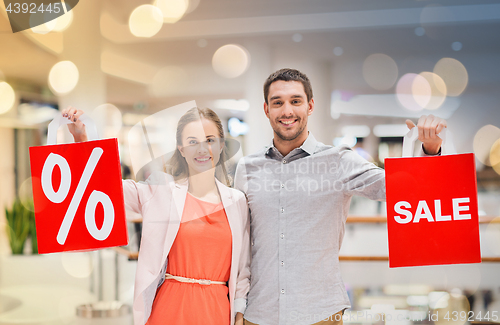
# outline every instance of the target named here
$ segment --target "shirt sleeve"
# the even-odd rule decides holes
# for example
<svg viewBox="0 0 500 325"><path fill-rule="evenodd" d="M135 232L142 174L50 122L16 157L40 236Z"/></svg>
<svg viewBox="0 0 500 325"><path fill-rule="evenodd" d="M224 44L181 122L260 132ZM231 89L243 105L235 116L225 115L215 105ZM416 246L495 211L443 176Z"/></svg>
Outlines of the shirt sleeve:
<svg viewBox="0 0 500 325"><path fill-rule="evenodd" d="M238 162L236 169L234 180L234 188L242 192L246 195L247 195L248 187L248 183L246 174L245 159L243 156Z"/></svg>
<svg viewBox="0 0 500 325"><path fill-rule="evenodd" d="M349 147L346 146L339 149L340 155L340 162L339 167L341 167L343 187L345 193L350 196L356 195L366 197L374 200L385 201L385 173L383 169L366 160L356 153Z"/></svg>
<svg viewBox="0 0 500 325"><path fill-rule="evenodd" d="M348 195L357 195L369 198L374 200L385 201L386 196L385 181L385 171L381 168L368 161L357 154L350 147L343 147L340 149L341 163L342 171L346 171L343 181L345 190ZM421 157L432 156L441 156L441 148L436 155L430 155L425 153L421 144L414 154Z"/></svg>
<svg viewBox="0 0 500 325"><path fill-rule="evenodd" d="M438 152L439 153L433 154L429 154L425 153L423 146L423 143L420 147L419 152L418 150L417 156L423 156L421 157L428 156L441 156L441 147Z"/></svg>

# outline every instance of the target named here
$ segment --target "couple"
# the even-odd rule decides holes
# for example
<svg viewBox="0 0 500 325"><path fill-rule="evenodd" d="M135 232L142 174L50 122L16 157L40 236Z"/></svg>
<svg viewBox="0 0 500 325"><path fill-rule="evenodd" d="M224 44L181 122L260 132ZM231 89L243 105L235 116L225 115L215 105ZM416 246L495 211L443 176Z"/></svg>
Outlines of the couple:
<svg viewBox="0 0 500 325"><path fill-rule="evenodd" d="M274 131L274 137L271 145L239 161L235 177L235 189L229 188L227 173L224 168L225 157L224 134L221 122L213 110L193 108L180 119L177 129L177 150L165 168L167 173L154 173L144 184L125 179L123 183L126 208L143 215L143 231L136 276L134 300L134 325L176 324L180 325L197 324L261 324L342 324L342 313L350 305L340 274L338 257L352 194L379 200L385 200L384 171L360 157L347 147L331 147L316 141L307 127L308 116L313 113L314 103L310 81L302 72L292 69L281 69L270 75L264 85L264 111ZM447 125L445 121L431 115L421 117L418 123L419 138L423 143L421 155L438 155L442 140L436 135ZM69 107L61 113L74 123L67 125L77 142L87 140L84 126L78 118L83 112ZM218 165L221 169L225 185L216 178L215 170ZM416 127L411 121L406 121L409 128ZM296 169L299 162L307 167Z"/></svg>

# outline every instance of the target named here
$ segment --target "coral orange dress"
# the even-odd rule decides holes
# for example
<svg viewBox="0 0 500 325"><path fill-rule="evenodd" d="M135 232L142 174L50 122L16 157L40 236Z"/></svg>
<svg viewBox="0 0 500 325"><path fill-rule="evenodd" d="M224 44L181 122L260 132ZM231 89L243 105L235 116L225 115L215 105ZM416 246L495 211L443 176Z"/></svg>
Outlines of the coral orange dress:
<svg viewBox="0 0 500 325"><path fill-rule="evenodd" d="M168 255L167 274L189 278L228 282L230 274L232 243L231 230L222 203L215 204L198 199L188 193L186 199L179 231ZM206 285L195 283L189 283L179 282L173 279L167 279L158 290L153 304L151 314L146 325L230 325L230 305L228 297L228 289L227 285L217 284Z"/></svg>

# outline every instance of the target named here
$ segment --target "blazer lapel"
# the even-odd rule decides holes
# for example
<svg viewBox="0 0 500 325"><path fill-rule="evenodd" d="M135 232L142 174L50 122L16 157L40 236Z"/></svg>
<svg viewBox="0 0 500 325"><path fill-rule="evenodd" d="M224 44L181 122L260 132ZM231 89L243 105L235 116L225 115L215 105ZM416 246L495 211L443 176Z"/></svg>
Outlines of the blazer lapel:
<svg viewBox="0 0 500 325"><path fill-rule="evenodd" d="M219 191L221 198L227 217L229 225L231 230L232 240L232 246L231 269L230 273L233 277L236 275L238 266L238 256L237 252L240 250L239 231L241 228L240 221L238 218L239 215L233 197L229 188L216 180ZM233 294L233 284L230 280L229 287L230 296L234 295Z"/></svg>
<svg viewBox="0 0 500 325"><path fill-rule="evenodd" d="M172 198L171 215L175 215L176 219L175 221L179 224L181 220L187 193L188 188L188 184L186 180L185 182L181 183L175 183L174 181L172 193Z"/></svg>
<svg viewBox="0 0 500 325"><path fill-rule="evenodd" d="M216 183L218 187L219 193L221 197L222 202L227 215L227 217L231 228L232 230L235 225L235 221L232 217L236 211L235 208L233 200L232 195L229 188L216 179Z"/></svg>
<svg viewBox="0 0 500 325"><path fill-rule="evenodd" d="M177 234L180 224L181 220L187 193L187 183L177 183L172 181L169 185L170 185L172 192L172 200L170 206L169 223L168 225L163 250L162 266L163 265Z"/></svg>

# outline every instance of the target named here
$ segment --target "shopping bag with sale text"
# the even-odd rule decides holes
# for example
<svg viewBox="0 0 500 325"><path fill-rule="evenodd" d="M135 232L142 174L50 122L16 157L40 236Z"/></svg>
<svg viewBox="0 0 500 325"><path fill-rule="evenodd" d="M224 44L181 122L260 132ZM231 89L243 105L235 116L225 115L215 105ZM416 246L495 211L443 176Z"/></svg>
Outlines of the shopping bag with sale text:
<svg viewBox="0 0 500 325"><path fill-rule="evenodd" d="M90 250L116 246L127 245L128 241L117 139L97 140L97 132L93 122L86 114L80 117L86 128L91 141L56 145L56 133L60 125L70 123L67 119L59 115L49 125L46 146L30 147L30 159L39 254L67 251Z"/></svg>
<svg viewBox="0 0 500 325"><path fill-rule="evenodd" d="M421 157L412 157L414 145L419 132L415 126L405 137L403 144L403 158L385 158L387 214L389 253L389 267L398 267L468 263L481 263L475 161L474 154L456 154L448 132L444 129L439 135L443 140L441 156Z"/></svg>

